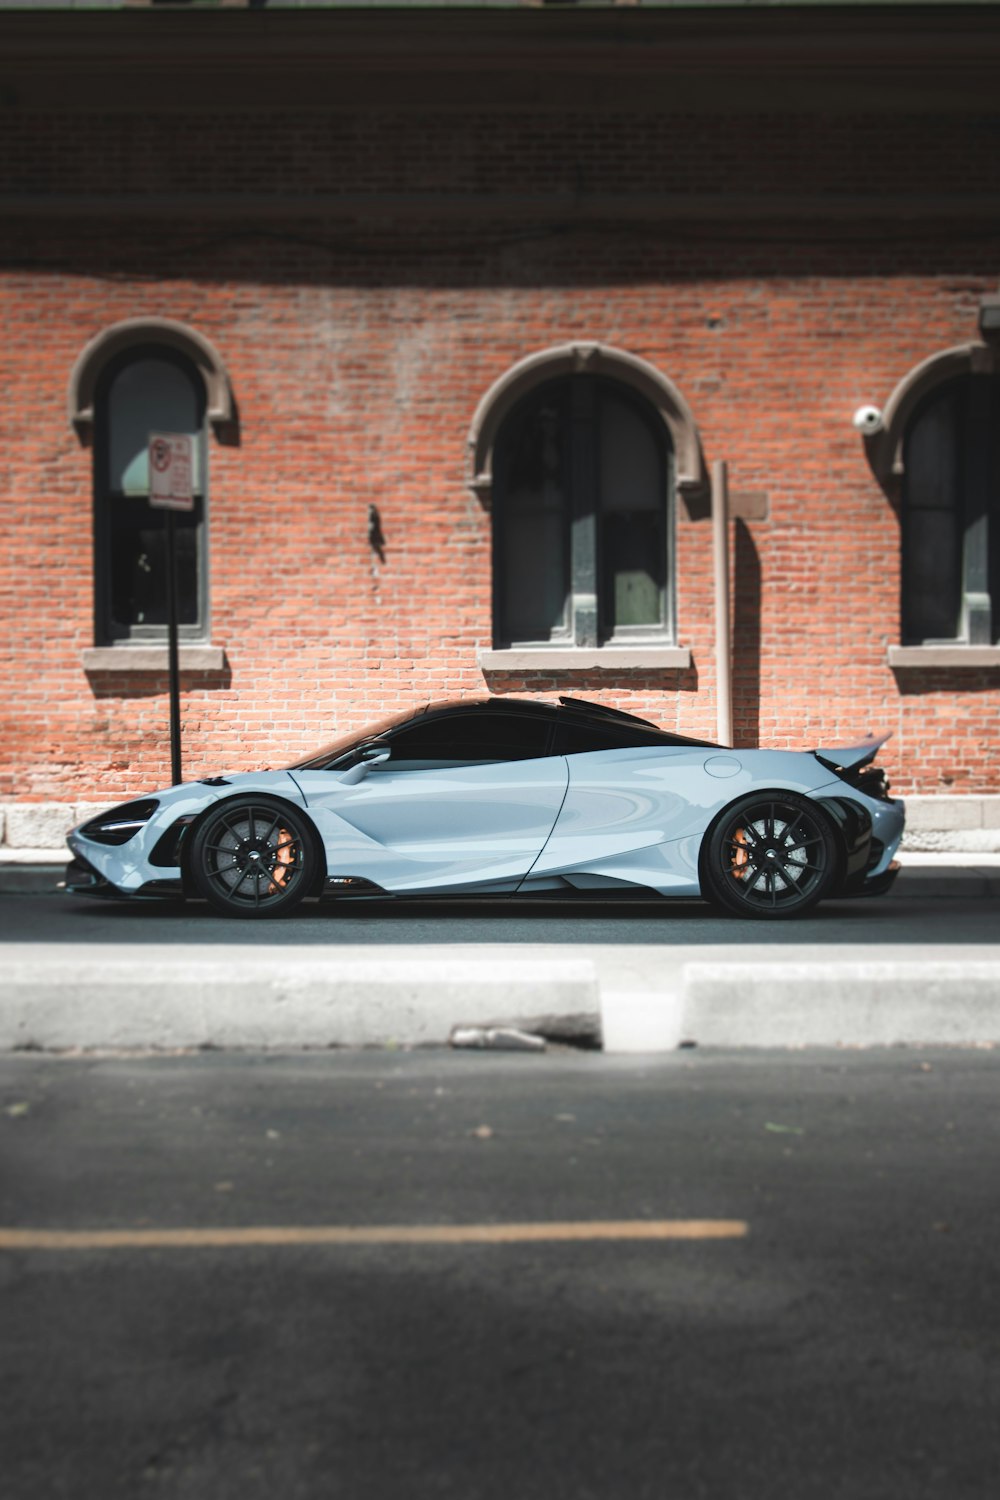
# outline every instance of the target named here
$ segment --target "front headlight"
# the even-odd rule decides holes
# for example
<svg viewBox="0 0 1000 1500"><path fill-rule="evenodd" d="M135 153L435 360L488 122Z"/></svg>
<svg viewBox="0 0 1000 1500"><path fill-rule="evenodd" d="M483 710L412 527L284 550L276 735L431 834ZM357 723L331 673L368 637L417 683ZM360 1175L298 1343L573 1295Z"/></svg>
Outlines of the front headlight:
<svg viewBox="0 0 1000 1500"><path fill-rule="evenodd" d="M157 799L143 799L120 805L81 826L79 833L86 839L108 845L124 845L150 820L158 805Z"/></svg>

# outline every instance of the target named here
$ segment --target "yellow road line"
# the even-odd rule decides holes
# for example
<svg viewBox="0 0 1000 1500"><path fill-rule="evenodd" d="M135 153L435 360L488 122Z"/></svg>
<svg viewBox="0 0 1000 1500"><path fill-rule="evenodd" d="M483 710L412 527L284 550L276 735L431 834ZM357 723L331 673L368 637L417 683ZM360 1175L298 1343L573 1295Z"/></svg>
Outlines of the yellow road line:
<svg viewBox="0 0 1000 1500"><path fill-rule="evenodd" d="M748 1223L738 1220L615 1221L449 1225L357 1226L254 1226L250 1227L98 1229L88 1230L0 1229L0 1250L74 1251L100 1249L164 1249L237 1248L257 1246L449 1245L538 1243L547 1242L710 1240L742 1238L748 1234Z"/></svg>

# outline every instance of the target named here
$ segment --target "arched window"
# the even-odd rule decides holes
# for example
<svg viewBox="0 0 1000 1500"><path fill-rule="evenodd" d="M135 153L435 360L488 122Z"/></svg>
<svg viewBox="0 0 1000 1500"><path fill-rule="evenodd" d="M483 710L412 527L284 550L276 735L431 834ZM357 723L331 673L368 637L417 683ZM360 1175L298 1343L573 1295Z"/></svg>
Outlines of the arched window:
<svg viewBox="0 0 1000 1500"><path fill-rule="evenodd" d="M995 342L983 341L954 346L931 355L908 372L888 398L878 429L864 438L871 469L898 510L901 535L900 645L889 645L888 660L892 668L991 667L1000 664L1000 353Z"/></svg>
<svg viewBox="0 0 1000 1500"><path fill-rule="evenodd" d="M238 415L226 369L210 342L188 326L157 316L109 324L83 349L70 375L67 413L83 444L93 450L95 638L100 656L104 646L164 641L167 633L165 514L149 504L148 441L151 432L182 433L193 437L194 511L174 513L177 542L180 638L188 642L206 641L209 635L207 535L209 428L221 443L238 443ZM123 664L136 653L119 652Z"/></svg>
<svg viewBox="0 0 1000 1500"><path fill-rule="evenodd" d="M564 642L580 647L637 639L669 639L672 620L668 562L672 453L668 431L644 397L604 375L570 374L536 386L513 407L498 430L493 457L494 568L495 641L498 646Z"/></svg>
<svg viewBox="0 0 1000 1500"><path fill-rule="evenodd" d="M1000 373L969 371L933 387L920 401L907 421L903 441L902 532L902 641L908 645L958 643L989 646L1000 638Z"/></svg>
<svg viewBox="0 0 1000 1500"><path fill-rule="evenodd" d="M674 556L675 499L699 505L708 489L698 430L681 392L650 363L628 352L591 342L559 345L528 355L499 377L479 402L468 436L469 486L493 516L493 649L478 651L483 668L569 669L624 665L674 669L690 667L690 650L675 643Z"/></svg>
<svg viewBox="0 0 1000 1500"><path fill-rule="evenodd" d="M151 432L182 433L193 437L194 510L175 513L179 633L183 639L203 639L207 630L205 533L207 450L205 438L206 391L197 369L183 353L164 345L146 344L127 348L104 367L96 385L94 405L95 605L96 631L100 642L162 639L166 634L167 606L166 512L149 504L148 443Z"/></svg>

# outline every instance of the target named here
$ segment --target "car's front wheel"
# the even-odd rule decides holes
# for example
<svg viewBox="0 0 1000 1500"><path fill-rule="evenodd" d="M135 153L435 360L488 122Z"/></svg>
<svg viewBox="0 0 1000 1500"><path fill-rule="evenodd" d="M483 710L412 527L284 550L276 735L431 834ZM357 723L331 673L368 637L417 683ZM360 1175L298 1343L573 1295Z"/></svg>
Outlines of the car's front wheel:
<svg viewBox="0 0 1000 1500"><path fill-rule="evenodd" d="M826 814L808 799L786 791L748 795L729 807L710 833L702 857L703 894L727 911L743 917L770 919L800 915L816 905L829 891L836 877L839 855L836 838Z"/></svg>
<svg viewBox="0 0 1000 1500"><path fill-rule="evenodd" d="M191 846L189 869L196 890L217 910L229 916L266 918L285 914L292 910L312 888L317 868L316 844L311 825L303 814L272 798L248 796L229 800L216 805L198 826Z"/></svg>

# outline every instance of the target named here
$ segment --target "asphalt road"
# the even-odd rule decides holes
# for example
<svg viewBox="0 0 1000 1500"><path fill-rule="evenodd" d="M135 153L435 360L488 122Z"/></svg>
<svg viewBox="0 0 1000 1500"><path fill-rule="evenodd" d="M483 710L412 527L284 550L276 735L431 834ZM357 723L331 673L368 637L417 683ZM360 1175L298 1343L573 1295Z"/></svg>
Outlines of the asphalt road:
<svg viewBox="0 0 1000 1500"><path fill-rule="evenodd" d="M463 1500L901 1500L993 1500L1000 1457L1000 1285L993 1270L1000 1222L997 1054L988 1051L759 1056L683 1053L650 1064L571 1054L507 1058L434 1053L260 1057L209 1055L130 1060L0 1058L0 1227L8 1231L128 1229L153 1237L142 1248L0 1248L0 1465L5 1500L136 1500L389 1500L438 1495ZM479 1226L486 1238L470 1243L307 1244L301 1226L440 1226ZM593 1226L679 1221L745 1223L743 1237L683 1241L594 1238ZM502 1225L575 1224L574 1240L501 1243ZM162 1231L234 1230L226 1247L170 1243ZM269 1246L239 1233L255 1226L289 1227L288 1243Z"/></svg>
<svg viewBox="0 0 1000 1500"><path fill-rule="evenodd" d="M825 903L813 915L785 922L753 922L722 917L704 902L603 901L569 902L484 901L310 902L284 920L258 922L220 917L202 903L115 903L55 894L0 896L0 941L169 943L192 944L244 943L386 947L414 944L464 943L738 945L747 943L865 945L915 942L948 945L996 943L1000 934L996 897L951 896L940 898L906 895L902 877L895 891L883 898Z"/></svg>

